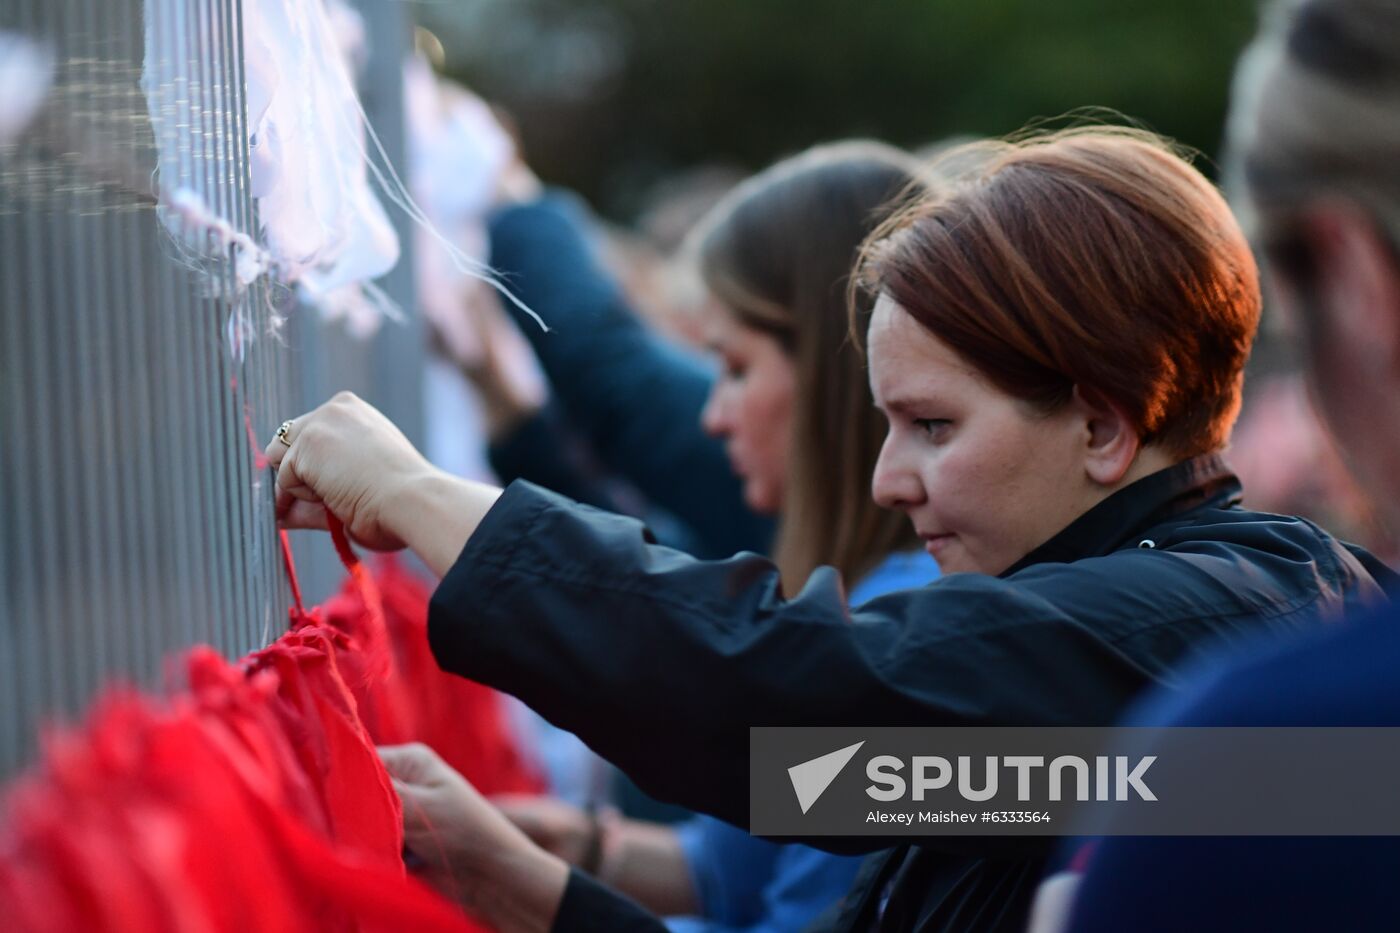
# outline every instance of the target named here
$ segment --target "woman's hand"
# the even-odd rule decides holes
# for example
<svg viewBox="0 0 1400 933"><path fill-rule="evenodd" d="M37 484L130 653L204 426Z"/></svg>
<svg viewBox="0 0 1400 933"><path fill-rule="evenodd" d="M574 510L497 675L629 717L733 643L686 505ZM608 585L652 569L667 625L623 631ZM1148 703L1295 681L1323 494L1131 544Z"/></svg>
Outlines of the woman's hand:
<svg viewBox="0 0 1400 933"><path fill-rule="evenodd" d="M403 805L406 845L423 867L415 870L434 887L501 932L550 929L567 884L568 866L560 859L540 849L427 746L415 745L380 747L379 752Z"/></svg>
<svg viewBox="0 0 1400 933"><path fill-rule="evenodd" d="M556 799L513 795L493 798L492 803L537 845L638 901L641 905L660 915L691 915L699 913L702 907L694 884L692 870L674 827L626 819L612 810L603 810L594 815Z"/></svg>
<svg viewBox="0 0 1400 933"><path fill-rule="evenodd" d="M499 489L449 476L431 465L384 415L354 395L343 391L315 410L291 421L284 441L275 437L266 448L267 459L277 471L277 512L285 528L327 528L326 512L336 515L356 542L371 548L385 550L411 547L437 575L444 575L499 494Z"/></svg>
<svg viewBox="0 0 1400 933"><path fill-rule="evenodd" d="M386 417L351 393L343 391L312 412L293 421L285 436L290 445L275 437L266 449L266 456L277 471L277 513L288 527L326 528L326 509L338 517L356 541L375 550L401 549L406 544L393 528L393 503L406 487L435 471L402 434Z"/></svg>
<svg viewBox="0 0 1400 933"><path fill-rule="evenodd" d="M597 820L582 809L552 797L531 795L503 795L493 798L491 802L518 828L536 844L572 865L584 867L596 874L598 865L585 865L590 858L597 862L598 836L601 830Z"/></svg>

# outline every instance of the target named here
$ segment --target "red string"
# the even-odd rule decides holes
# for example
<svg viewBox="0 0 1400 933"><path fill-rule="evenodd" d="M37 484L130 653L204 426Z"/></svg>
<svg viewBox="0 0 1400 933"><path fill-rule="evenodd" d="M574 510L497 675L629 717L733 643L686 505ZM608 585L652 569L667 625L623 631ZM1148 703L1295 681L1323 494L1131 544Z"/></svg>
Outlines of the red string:
<svg viewBox="0 0 1400 933"><path fill-rule="evenodd" d="M264 452L264 447L260 443L253 426L250 406L248 401L245 397L242 407L245 429L250 448L253 453L255 468L260 469L266 468L269 464ZM238 382L237 377L230 377L230 388L234 395L238 395Z"/></svg>
<svg viewBox="0 0 1400 933"><path fill-rule="evenodd" d="M384 613L381 596L377 585L368 569L360 560L352 548L343 524L337 517L327 511L327 523L333 543L342 563L351 577L376 623L382 625Z"/></svg>
<svg viewBox="0 0 1400 933"><path fill-rule="evenodd" d="M306 616L288 533L286 529L279 527L278 531L282 556L293 596L294 606L294 614L299 617Z"/></svg>
<svg viewBox="0 0 1400 933"><path fill-rule="evenodd" d="M376 584L366 568L354 552L342 522L328 511L327 523L336 552L358 591L375 625L381 625L383 620L382 600ZM285 528L279 528L280 546L294 601L294 616L300 618L306 616L288 533Z"/></svg>
<svg viewBox="0 0 1400 933"><path fill-rule="evenodd" d="M352 549L343 523L334 515L327 510L327 523L331 538L341 562L352 576L357 576L362 569L359 559Z"/></svg>
<svg viewBox="0 0 1400 933"><path fill-rule="evenodd" d="M246 401L244 407L244 418L245 428L251 448L254 454L254 464L257 469L264 469L270 465L262 447L260 447L252 424L251 415Z"/></svg>

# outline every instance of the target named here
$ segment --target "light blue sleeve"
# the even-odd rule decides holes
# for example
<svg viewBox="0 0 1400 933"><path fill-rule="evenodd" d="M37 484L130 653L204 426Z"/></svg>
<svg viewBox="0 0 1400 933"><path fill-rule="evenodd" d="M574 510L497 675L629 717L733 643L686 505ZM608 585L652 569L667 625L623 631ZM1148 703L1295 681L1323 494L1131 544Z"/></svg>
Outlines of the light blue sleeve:
<svg viewBox="0 0 1400 933"><path fill-rule="evenodd" d="M892 592L920 588L940 577L940 571L936 561L925 551L921 549L891 554L850 588L849 603L854 607Z"/></svg>
<svg viewBox="0 0 1400 933"><path fill-rule="evenodd" d="M677 827L680 844L688 863L703 918L667 923L674 930L721 929L729 925L744 925L762 917L765 889L774 877L780 854L785 847L750 835L745 831L708 816L698 816Z"/></svg>
<svg viewBox="0 0 1400 933"><path fill-rule="evenodd" d="M816 917L847 892L863 860L863 856L837 856L799 845L777 845L708 817L699 817L681 829L682 848L687 852L704 916L668 919L667 926L675 933L795 933L805 929Z"/></svg>

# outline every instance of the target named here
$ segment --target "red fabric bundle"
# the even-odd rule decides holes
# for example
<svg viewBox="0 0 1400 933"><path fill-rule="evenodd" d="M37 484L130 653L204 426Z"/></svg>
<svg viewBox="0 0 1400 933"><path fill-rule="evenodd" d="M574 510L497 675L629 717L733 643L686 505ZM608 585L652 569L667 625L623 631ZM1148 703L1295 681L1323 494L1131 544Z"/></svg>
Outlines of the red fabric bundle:
<svg viewBox="0 0 1400 933"><path fill-rule="evenodd" d="M114 691L99 703L85 730L49 739L43 764L11 790L0 860L0 898L5 903L7 929L19 931L192 931L421 930L460 931L476 929L460 912L376 853L327 837L302 816L311 785L300 771L291 738L281 730L270 691L273 679L247 678L207 652L196 652L190 666L201 683L192 694L163 705L130 691ZM353 746L341 746L346 763L355 766Z"/></svg>
<svg viewBox="0 0 1400 933"><path fill-rule="evenodd" d="M336 657L353 649L348 644L337 650L336 641L346 637L326 627L307 623L247 659L250 670L275 670L279 686L270 703L284 733L291 739L302 771L314 789L329 838L371 856L386 866L402 865L402 817L398 799L374 748L374 743L358 714L358 704L341 677Z"/></svg>
<svg viewBox="0 0 1400 933"><path fill-rule="evenodd" d="M538 791L542 784L514 747L496 693L439 671L425 638L428 589L394 561L381 566L377 582L355 559L341 533L333 533L352 576L342 594L314 611L293 610L291 630L235 667L207 648L192 649L183 665L189 689L161 702L127 689L112 690L97 703L84 729L50 734L39 766L9 789L0 836L0 913L7 931L194 931L423 930L478 931L482 928L404 872L400 804L373 746L408 741L429 743L487 793Z"/></svg>
<svg viewBox="0 0 1400 933"><path fill-rule="evenodd" d="M482 685L440 670L432 654L427 635L427 618L431 589L392 556L377 560L368 588L350 580L338 595L317 610L327 624L360 640L366 627L387 636L387 644L376 643L371 650L355 650L350 659L342 658L342 670L360 705L361 714L377 744L398 744L415 741L428 745L484 794L542 793L546 787L539 768L521 752L509 725L500 693Z"/></svg>

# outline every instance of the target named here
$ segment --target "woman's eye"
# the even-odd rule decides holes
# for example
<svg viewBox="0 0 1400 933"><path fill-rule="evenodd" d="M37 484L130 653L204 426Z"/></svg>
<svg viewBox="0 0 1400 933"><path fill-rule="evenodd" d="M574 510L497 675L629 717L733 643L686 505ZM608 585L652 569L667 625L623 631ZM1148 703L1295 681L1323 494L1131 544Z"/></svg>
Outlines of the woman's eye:
<svg viewBox="0 0 1400 933"><path fill-rule="evenodd" d="M934 419L918 418L913 421L914 425L918 428L930 438L939 438L946 432L947 428L951 425L951 421L944 419Z"/></svg>

